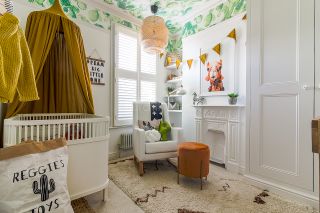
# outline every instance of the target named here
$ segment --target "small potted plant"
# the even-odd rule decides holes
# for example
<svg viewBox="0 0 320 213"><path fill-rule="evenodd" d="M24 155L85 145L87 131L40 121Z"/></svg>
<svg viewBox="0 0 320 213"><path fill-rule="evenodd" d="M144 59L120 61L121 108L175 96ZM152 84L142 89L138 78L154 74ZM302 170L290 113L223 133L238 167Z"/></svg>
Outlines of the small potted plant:
<svg viewBox="0 0 320 213"><path fill-rule="evenodd" d="M237 100L238 94L234 92L233 93L229 93L228 95L229 99L229 104L232 105L236 105L237 104Z"/></svg>

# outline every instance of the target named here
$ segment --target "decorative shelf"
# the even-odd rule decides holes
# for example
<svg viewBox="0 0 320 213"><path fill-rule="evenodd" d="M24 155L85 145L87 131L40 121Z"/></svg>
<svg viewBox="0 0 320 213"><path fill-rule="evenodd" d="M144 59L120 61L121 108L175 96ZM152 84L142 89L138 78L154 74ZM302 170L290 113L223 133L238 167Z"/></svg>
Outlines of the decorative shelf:
<svg viewBox="0 0 320 213"><path fill-rule="evenodd" d="M168 112L173 112L182 113L182 110L168 110Z"/></svg>
<svg viewBox="0 0 320 213"><path fill-rule="evenodd" d="M226 104L220 104L216 105L193 105L193 107L247 107L245 105L239 104L234 105Z"/></svg>
<svg viewBox="0 0 320 213"><path fill-rule="evenodd" d="M171 64L165 67L166 69L175 70L176 70L176 64L174 63L172 64Z"/></svg>
<svg viewBox="0 0 320 213"><path fill-rule="evenodd" d="M177 77L179 78L175 78L171 80L169 80L165 83L177 83L182 81L182 77Z"/></svg>
<svg viewBox="0 0 320 213"><path fill-rule="evenodd" d="M182 95L170 95L165 97L170 97L168 98L173 97L182 97Z"/></svg>

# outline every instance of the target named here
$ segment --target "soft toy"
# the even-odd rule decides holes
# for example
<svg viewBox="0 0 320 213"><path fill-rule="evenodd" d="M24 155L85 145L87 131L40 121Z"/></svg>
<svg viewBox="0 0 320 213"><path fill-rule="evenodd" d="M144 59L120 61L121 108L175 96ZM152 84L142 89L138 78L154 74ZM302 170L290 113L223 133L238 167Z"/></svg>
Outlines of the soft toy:
<svg viewBox="0 0 320 213"><path fill-rule="evenodd" d="M168 134L171 130L171 126L168 122L164 121L161 121L159 127L159 131L161 135L161 141L167 141L168 139Z"/></svg>
<svg viewBox="0 0 320 213"><path fill-rule="evenodd" d="M150 142L156 142L161 140L161 135L157 130L153 129L154 130L149 130L145 132L146 140Z"/></svg>

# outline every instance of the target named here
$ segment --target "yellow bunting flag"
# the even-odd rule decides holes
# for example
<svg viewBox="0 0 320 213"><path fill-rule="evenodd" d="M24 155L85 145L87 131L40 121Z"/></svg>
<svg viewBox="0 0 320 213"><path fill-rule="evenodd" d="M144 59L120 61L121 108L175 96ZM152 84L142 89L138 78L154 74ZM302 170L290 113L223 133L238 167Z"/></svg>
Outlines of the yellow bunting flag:
<svg viewBox="0 0 320 213"><path fill-rule="evenodd" d="M160 59L163 57L164 53L160 53Z"/></svg>
<svg viewBox="0 0 320 213"><path fill-rule="evenodd" d="M187 63L190 70L193 62L193 59L189 59L188 61L187 59Z"/></svg>
<svg viewBox="0 0 320 213"><path fill-rule="evenodd" d="M176 68L179 69L181 62L178 58L176 61Z"/></svg>
<svg viewBox="0 0 320 213"><path fill-rule="evenodd" d="M166 65L170 65L172 61L171 57L167 57L166 60Z"/></svg>
<svg viewBox="0 0 320 213"><path fill-rule="evenodd" d="M205 63L207 59L207 55L209 54L206 53L201 55L200 54L200 59L203 64L205 64Z"/></svg>
<svg viewBox="0 0 320 213"><path fill-rule="evenodd" d="M247 20L247 14L245 14L242 19L243 20Z"/></svg>
<svg viewBox="0 0 320 213"><path fill-rule="evenodd" d="M228 35L227 37L232 38L236 40L237 40L236 35L236 31L234 28Z"/></svg>
<svg viewBox="0 0 320 213"><path fill-rule="evenodd" d="M218 44L211 49L214 51L219 55L221 54L221 44L220 43Z"/></svg>

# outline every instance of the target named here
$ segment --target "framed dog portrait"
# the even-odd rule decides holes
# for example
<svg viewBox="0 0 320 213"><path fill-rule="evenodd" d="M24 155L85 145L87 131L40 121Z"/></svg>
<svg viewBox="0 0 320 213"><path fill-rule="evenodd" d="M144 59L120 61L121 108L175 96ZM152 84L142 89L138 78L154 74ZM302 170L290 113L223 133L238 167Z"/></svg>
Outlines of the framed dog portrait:
<svg viewBox="0 0 320 213"><path fill-rule="evenodd" d="M208 52L206 60L204 64L200 62L200 95L203 96L226 95L231 92L234 92L235 84L235 70L234 61L235 63L234 56L234 45L223 45L223 49L220 55L214 51L210 50L205 51L201 50L204 53Z"/></svg>

